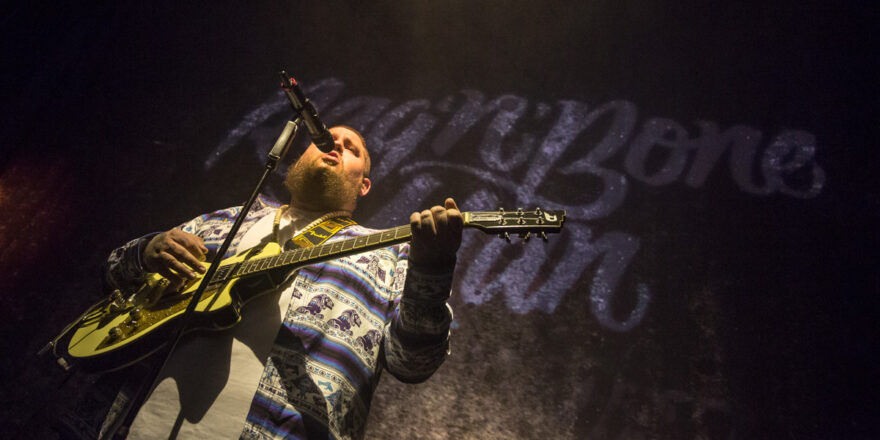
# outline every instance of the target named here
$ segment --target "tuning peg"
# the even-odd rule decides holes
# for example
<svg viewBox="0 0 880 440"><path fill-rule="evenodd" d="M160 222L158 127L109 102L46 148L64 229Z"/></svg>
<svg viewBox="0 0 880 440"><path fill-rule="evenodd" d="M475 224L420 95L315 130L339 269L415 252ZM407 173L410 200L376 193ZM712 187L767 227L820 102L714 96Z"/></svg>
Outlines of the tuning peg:
<svg viewBox="0 0 880 440"><path fill-rule="evenodd" d="M519 235L521 239L523 239L524 242L528 242L531 236L531 234L530 232L526 232L524 233L520 233Z"/></svg>
<svg viewBox="0 0 880 440"><path fill-rule="evenodd" d="M540 231L540 236L543 241L547 242L548 240L548 238L545 232L543 230L541 233Z"/></svg>
<svg viewBox="0 0 880 440"><path fill-rule="evenodd" d="M508 232L504 232L499 234L499 238L503 238L504 239L509 243L511 242L511 239Z"/></svg>

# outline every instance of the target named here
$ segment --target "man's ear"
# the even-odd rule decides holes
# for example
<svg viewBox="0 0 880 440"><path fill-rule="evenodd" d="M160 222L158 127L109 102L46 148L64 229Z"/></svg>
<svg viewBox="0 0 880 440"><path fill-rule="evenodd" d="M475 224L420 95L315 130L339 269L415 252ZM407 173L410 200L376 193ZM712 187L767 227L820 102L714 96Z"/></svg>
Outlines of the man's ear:
<svg viewBox="0 0 880 440"><path fill-rule="evenodd" d="M371 182L369 178L365 177L362 180L362 185L360 190L359 193L361 197L367 195L371 187Z"/></svg>

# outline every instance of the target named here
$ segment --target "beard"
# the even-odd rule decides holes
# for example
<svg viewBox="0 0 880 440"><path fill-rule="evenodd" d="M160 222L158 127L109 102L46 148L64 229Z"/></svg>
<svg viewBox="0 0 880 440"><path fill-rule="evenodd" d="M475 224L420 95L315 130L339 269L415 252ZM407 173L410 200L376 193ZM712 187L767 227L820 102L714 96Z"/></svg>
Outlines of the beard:
<svg viewBox="0 0 880 440"><path fill-rule="evenodd" d="M356 201L359 194L359 184L348 180L335 167L323 166L319 163L322 159L317 159L311 162L299 160L288 168L284 183L291 195L291 199L293 203L325 211L332 211L341 210L350 203Z"/></svg>

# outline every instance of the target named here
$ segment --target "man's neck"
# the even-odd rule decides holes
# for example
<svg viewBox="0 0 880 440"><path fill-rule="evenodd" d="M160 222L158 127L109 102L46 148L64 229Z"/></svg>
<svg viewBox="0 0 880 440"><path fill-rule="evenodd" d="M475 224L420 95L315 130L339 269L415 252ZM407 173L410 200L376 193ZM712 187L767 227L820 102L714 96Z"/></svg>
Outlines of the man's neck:
<svg viewBox="0 0 880 440"><path fill-rule="evenodd" d="M326 209L306 204L307 203L298 203L292 199L290 203L289 213L292 217L305 218L303 217L316 218L331 212L344 212L346 215L351 216L352 210L343 208L333 209Z"/></svg>

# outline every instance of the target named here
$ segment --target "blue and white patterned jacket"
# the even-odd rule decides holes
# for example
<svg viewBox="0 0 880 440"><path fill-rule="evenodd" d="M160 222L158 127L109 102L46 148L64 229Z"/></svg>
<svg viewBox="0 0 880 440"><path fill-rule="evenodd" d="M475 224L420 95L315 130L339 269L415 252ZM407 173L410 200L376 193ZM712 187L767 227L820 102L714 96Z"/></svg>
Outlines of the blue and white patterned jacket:
<svg viewBox="0 0 880 440"><path fill-rule="evenodd" d="M362 439L372 396L384 368L403 382L420 382L431 376L447 356L451 310L446 303L452 283L452 274L430 275L408 267L409 243L349 256L301 268L294 282L293 298L269 357L244 425L242 438L305 438L306 433L327 433L325 438ZM111 287L129 291L142 284L146 276L139 260L142 248L152 235L130 241L112 252L106 266L105 281ZM241 207L233 207L200 216L180 226L182 230L200 236L209 250L216 251L226 237ZM274 213L278 205L262 197L255 203L230 247L227 256L240 252L237 247L241 239L258 220ZM353 224L338 232L331 241L376 232ZM324 385L318 389L289 386L306 380Z"/></svg>

